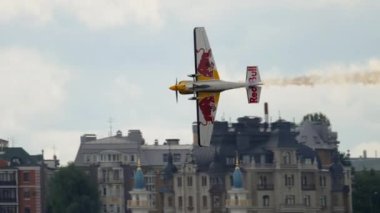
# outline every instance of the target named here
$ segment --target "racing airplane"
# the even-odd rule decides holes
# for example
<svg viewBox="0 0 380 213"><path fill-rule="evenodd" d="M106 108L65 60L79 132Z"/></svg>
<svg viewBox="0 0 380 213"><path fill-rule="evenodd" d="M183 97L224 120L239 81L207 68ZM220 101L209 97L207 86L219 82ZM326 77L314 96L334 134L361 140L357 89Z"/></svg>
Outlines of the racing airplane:
<svg viewBox="0 0 380 213"><path fill-rule="evenodd" d="M210 45L204 27L196 27L194 30L194 44L195 66L195 73L188 76L194 79L191 81L187 80L181 81L170 87L170 89L175 91L177 103L178 101L178 92L181 94L190 94L194 95L189 100L196 100L198 142L199 146L209 146L210 144L213 128L214 120L216 115L220 92L231 89L240 88L246 88L248 100L249 103L258 103L259 101L262 84L257 66L248 66L247 69L245 82L231 82L220 80Z"/></svg>

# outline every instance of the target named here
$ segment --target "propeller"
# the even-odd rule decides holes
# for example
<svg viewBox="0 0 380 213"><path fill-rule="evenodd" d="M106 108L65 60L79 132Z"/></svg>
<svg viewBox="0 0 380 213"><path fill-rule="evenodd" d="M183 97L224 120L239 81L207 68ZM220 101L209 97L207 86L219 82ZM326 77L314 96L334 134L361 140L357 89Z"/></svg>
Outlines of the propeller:
<svg viewBox="0 0 380 213"><path fill-rule="evenodd" d="M176 98L176 103L178 103L178 91L176 88L175 92ZM177 88L178 81L176 77L176 81L175 85Z"/></svg>

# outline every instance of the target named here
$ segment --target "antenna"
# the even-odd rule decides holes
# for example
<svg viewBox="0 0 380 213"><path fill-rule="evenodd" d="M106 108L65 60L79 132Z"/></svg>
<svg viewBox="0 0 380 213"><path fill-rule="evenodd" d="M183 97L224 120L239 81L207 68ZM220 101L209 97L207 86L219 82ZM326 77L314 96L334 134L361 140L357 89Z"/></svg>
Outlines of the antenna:
<svg viewBox="0 0 380 213"><path fill-rule="evenodd" d="M221 121L225 121L225 113L223 112L221 119Z"/></svg>
<svg viewBox="0 0 380 213"><path fill-rule="evenodd" d="M15 147L16 142L15 141L14 137L11 137L11 147Z"/></svg>
<svg viewBox="0 0 380 213"><path fill-rule="evenodd" d="M111 137L113 133L112 132L112 128L113 120L111 116L108 121L109 123L109 136Z"/></svg>

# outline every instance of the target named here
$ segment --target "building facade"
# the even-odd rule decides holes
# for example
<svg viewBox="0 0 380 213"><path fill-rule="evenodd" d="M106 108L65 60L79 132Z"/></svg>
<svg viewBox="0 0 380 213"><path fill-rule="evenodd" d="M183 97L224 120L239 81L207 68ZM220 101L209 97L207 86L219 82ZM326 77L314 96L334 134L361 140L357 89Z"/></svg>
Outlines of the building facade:
<svg viewBox="0 0 380 213"><path fill-rule="evenodd" d="M338 212L352 212L351 189L351 168L343 165L339 157L337 135L330 127L322 123L306 121L299 125L282 120L271 123L262 121L256 117L242 117L235 123L215 122L213 135L210 147L199 147L195 145L180 145L177 140L167 140L164 145L146 145L140 133L136 130L123 137L120 131L116 136L100 139L82 140L75 163L82 166L93 166L97 171L99 190L102 195L103 208L101 212L138 212L139 207L136 208L135 175L139 169L144 173L144 197L149 207L142 210L150 212L208 213L215 212L247 212L254 213L285 212L313 212L317 213ZM137 158L141 159L141 168L136 165ZM119 181L114 183L114 176ZM192 143L197 144L196 137Z"/></svg>
<svg viewBox="0 0 380 213"><path fill-rule="evenodd" d="M49 176L58 165L58 160L54 159L55 168L49 166L44 163L43 154L35 155L29 155L23 148L17 147L8 147L8 142L4 140L0 140L0 213L41 213L47 211L46 199L47 200L46 194Z"/></svg>

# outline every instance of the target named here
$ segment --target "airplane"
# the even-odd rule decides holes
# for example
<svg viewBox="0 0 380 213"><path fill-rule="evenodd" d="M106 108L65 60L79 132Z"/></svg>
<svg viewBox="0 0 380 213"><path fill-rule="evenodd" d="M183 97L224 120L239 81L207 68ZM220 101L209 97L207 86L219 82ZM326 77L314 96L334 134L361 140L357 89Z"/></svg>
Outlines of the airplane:
<svg viewBox="0 0 380 213"><path fill-rule="evenodd" d="M186 80L178 82L176 81L175 85L169 87L169 89L175 91L176 96L176 100L178 103L178 92L181 94L194 94L189 100L195 100L196 102L197 119L198 145L201 146L208 146L210 145L214 121L216 114L220 93L226 90L238 88L246 88L248 100L249 103L258 103L260 98L261 88L262 83L257 66L248 66L246 73L246 82L231 82L220 80L210 45L207 36L206 32L204 27L196 27L194 30L194 45L195 67L195 73L188 76L194 79L192 81Z"/></svg>

